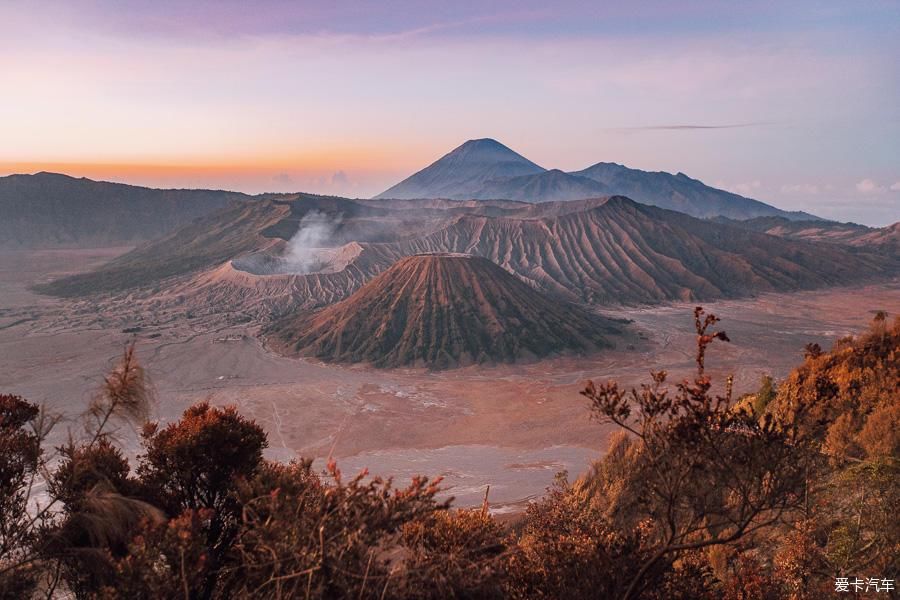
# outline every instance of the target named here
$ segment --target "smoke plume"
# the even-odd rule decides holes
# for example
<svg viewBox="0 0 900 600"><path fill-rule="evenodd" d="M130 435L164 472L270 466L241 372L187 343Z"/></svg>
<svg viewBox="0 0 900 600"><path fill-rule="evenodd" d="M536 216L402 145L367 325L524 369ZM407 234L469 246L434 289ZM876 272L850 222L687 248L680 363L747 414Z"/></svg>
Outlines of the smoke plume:
<svg viewBox="0 0 900 600"><path fill-rule="evenodd" d="M298 230L287 243L287 247L282 259L289 265L290 271L297 273L308 273L320 270L321 266L321 259L317 249L332 246L335 233L341 222L340 216L332 217L318 211L310 211L301 219Z"/></svg>

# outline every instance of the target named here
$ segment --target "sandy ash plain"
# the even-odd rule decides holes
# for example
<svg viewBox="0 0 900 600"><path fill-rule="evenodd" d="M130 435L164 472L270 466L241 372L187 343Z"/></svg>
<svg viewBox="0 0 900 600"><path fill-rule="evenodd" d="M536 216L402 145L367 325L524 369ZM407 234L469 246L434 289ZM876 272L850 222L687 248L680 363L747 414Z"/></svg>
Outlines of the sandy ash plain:
<svg viewBox="0 0 900 600"><path fill-rule="evenodd" d="M444 490L462 506L479 504L488 484L493 511L519 511L525 501L542 495L560 470L576 475L604 450L611 429L591 421L586 401L578 393L587 379L614 379L631 386L646 380L650 370L667 369L673 382L691 374L694 338L690 303L600 310L605 315L632 320L627 336L616 341L617 348L586 357L553 358L534 363L492 367L476 366L439 372L326 365L314 360L285 358L268 351L257 337L255 325L229 326L172 309L165 314L143 314L140 332L123 331L136 317L119 302L115 306L69 301L37 295L28 286L97 266L131 248L0 252L0 389L44 404L66 418L54 431L51 444L80 429L76 418L128 341L136 340L139 357L150 375L156 394L155 419L173 421L190 404L204 398L217 405L232 404L265 427L269 435L268 457L283 460L308 456L321 465L332 455L346 475L368 468L372 474L392 474L399 483L415 474L444 477ZM717 383L733 372L737 393L754 390L764 372L782 378L800 361L805 343L816 342L826 347L837 338L863 329L876 310L900 311L900 279L883 283L704 303L705 308L721 317L732 342L713 349L708 366ZM135 431L118 431L132 454L139 451ZM132 312L148 310L136 301Z"/></svg>

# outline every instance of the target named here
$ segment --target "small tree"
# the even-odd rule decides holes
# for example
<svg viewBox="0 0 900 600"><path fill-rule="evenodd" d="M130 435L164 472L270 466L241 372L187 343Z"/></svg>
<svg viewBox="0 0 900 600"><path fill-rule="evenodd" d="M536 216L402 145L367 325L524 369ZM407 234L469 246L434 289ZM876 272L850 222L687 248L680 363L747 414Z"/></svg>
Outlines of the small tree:
<svg viewBox="0 0 900 600"><path fill-rule="evenodd" d="M754 414L758 419L764 414L768 405L776 396L776 387L773 378L769 375L763 375L761 379L760 387L756 394L752 405Z"/></svg>
<svg viewBox="0 0 900 600"><path fill-rule="evenodd" d="M40 428L32 428L40 413L39 408L18 396L3 394L0 398L0 598L12 598L26 596L36 584L37 574L31 562L38 531L35 520L27 509L34 483L42 463Z"/></svg>
<svg viewBox="0 0 900 600"><path fill-rule="evenodd" d="M598 385L590 381L582 394L590 399L595 417L602 422L611 422L631 433L639 442L639 454L635 464L635 504L638 517L644 517L651 528L649 542L652 549L622 595L625 600L639 596L644 588L646 575L665 557L712 546L734 543L749 534L777 523L785 513L802 505L805 478L804 443L792 428L781 427L769 414L758 420L746 411L732 410L731 379L727 381L725 395L712 395L710 378L705 374L706 349L716 340L729 341L724 332L710 330L720 320L698 307L694 312L697 335L697 371L695 379L678 384L673 395L666 386L666 372L652 373L651 382L627 393L614 382Z"/></svg>
<svg viewBox="0 0 900 600"><path fill-rule="evenodd" d="M173 518L187 511L207 511L206 543L207 553L205 563L208 575L199 593L202 598L210 597L214 590L220 561L229 551L240 526L242 506L235 494L237 483L254 475L263 463L262 452L267 445L266 434L259 425L241 416L234 407L216 408L204 401L187 409L180 420L160 430L156 424L146 425L143 433L145 452L141 457L137 472L147 500L165 510Z"/></svg>

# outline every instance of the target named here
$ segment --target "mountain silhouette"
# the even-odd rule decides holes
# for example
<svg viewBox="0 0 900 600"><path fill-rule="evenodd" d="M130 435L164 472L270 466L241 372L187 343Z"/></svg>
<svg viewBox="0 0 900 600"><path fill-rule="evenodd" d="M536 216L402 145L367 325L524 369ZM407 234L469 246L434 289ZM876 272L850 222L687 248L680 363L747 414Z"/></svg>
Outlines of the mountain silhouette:
<svg viewBox="0 0 900 600"><path fill-rule="evenodd" d="M807 213L785 211L759 201L709 186L682 173L651 172L633 169L614 163L601 162L580 171L566 173L557 169L547 171L495 140L484 139L468 141L434 163L378 195L375 199L504 199L538 202L582 199L620 194L641 203L678 211L700 218L723 217L741 219L768 216L782 217L791 220L809 220L818 218Z"/></svg>

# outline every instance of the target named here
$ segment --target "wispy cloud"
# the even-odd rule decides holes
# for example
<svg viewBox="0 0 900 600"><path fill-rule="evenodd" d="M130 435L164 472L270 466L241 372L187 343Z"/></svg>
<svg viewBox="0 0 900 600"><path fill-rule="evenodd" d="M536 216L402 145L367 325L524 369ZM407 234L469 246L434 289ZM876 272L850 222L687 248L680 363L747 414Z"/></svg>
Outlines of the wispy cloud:
<svg viewBox="0 0 900 600"><path fill-rule="evenodd" d="M664 130L676 131L691 130L709 130L732 129L765 126L775 124L772 122L763 121L759 122L755 122L728 124L676 124L654 125L637 126L610 128L608 130L617 131L641 131Z"/></svg>
<svg viewBox="0 0 900 600"><path fill-rule="evenodd" d="M521 11L517 12L507 12L475 16L463 19L429 23L416 27L385 33L356 36L375 41L397 41L457 30L470 30L472 25L482 25L498 23L534 20L546 15L543 11Z"/></svg>
<svg viewBox="0 0 900 600"><path fill-rule="evenodd" d="M890 188L891 191L900 191L900 181L898 181L891 185Z"/></svg>

